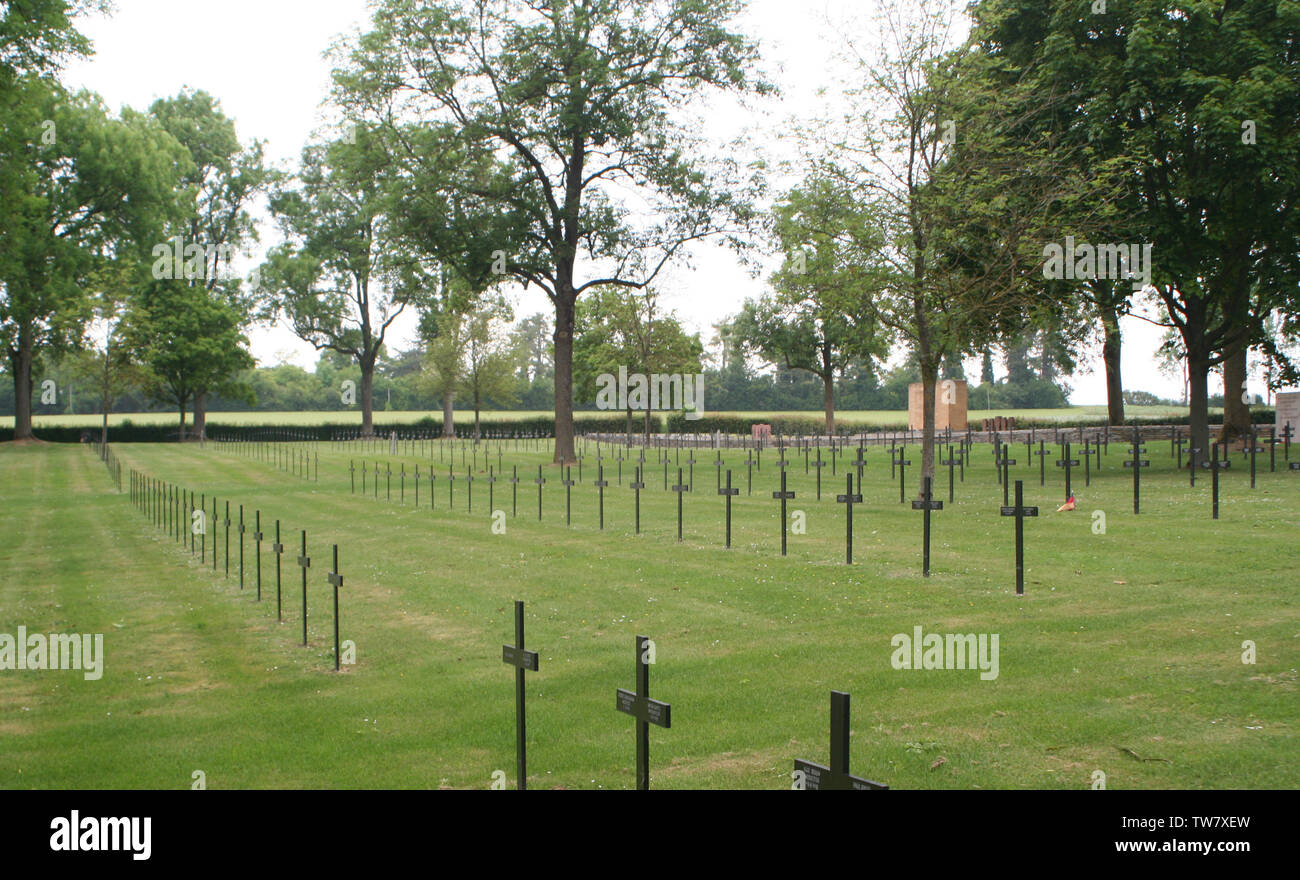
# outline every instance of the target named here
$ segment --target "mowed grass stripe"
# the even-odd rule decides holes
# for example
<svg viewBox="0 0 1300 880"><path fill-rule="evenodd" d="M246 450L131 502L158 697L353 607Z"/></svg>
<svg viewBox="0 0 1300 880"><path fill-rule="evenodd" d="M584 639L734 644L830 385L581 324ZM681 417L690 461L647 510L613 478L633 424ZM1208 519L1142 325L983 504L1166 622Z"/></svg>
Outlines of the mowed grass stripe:
<svg viewBox="0 0 1300 880"><path fill-rule="evenodd" d="M398 506L348 493L346 453L322 453L320 484L305 483L266 464L190 448L120 447L119 454L157 475L200 489L216 487L270 513L295 529L307 526L312 544L313 649L295 649L298 568L286 565L286 627L275 627L273 601L258 609L234 584L195 571L250 630L269 625L269 642L245 647L265 662L239 696L221 704L222 728L256 744L221 781L245 785L487 785L492 769L512 770L512 682L498 649L511 635L509 599L529 601L529 645L542 653L542 673L530 677L530 763L537 785L628 787L632 784L631 720L613 711L612 688L632 686L632 634L644 631L660 644L652 693L674 703L675 728L653 733L654 782L665 787L781 787L794 756L825 760L827 689L854 692L853 768L899 787L1084 787L1093 768L1107 771L1112 787L1294 785L1294 604L1286 560L1295 532L1295 484L1277 473L1252 497L1239 480L1226 492L1260 510L1209 523L1207 494L1158 460L1144 479L1143 517L1131 517L1131 485L1112 452L1104 478L1080 494L1081 512L1054 516L1046 507L1060 485L1038 490L1036 467L1026 478L1027 502L1043 504L1045 516L1029 525L1030 595L1011 599L1010 524L995 515L1001 494L979 447L956 508L936 515L936 577L919 578L919 515L899 504L881 455L863 478L869 503L858 513L858 567L842 567L843 506L804 500L813 482L790 470L809 517L809 535L792 539L792 558L781 561L768 464L744 510L751 540L730 553L722 550L721 507L708 466L687 504L688 541L675 542L675 498L654 487L643 492L643 524L654 522L653 533L631 539L631 490L610 486L605 510L620 528L595 530L594 468L574 490L575 527L565 528L560 475L547 468L546 522L536 524L536 486L520 483L520 515L501 537L490 532L485 483L475 483L475 514L466 515L464 484L457 481L457 511L448 512L441 477L436 511ZM1001 676L985 683L972 671L902 672L889 668L890 635L920 624L929 632L998 632L1002 637ZM360 664L341 677L330 674L326 568L333 539L344 549L344 637L357 639ZM1241 666L1239 644L1246 637L1264 645L1258 667ZM1110 513L1107 536L1091 536L1087 511L1099 507ZM154 548L183 568L188 554L157 538ZM519 455L521 479L530 480L538 460ZM497 484L496 507L509 510L509 483ZM1119 748L1172 761L1138 761ZM278 651L291 666L272 669Z"/></svg>

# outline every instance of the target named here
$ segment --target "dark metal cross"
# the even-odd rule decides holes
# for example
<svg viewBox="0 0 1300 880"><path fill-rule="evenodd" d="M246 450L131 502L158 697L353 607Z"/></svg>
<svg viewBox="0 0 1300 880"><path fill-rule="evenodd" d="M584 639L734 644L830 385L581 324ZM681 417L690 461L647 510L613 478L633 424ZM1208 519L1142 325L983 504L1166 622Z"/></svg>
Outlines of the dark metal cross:
<svg viewBox="0 0 1300 880"><path fill-rule="evenodd" d="M1056 466L1065 470L1065 496L1067 500L1072 495L1071 484L1071 476L1072 468L1080 464L1079 460L1070 458L1070 441L1065 441L1063 445L1063 458L1059 459L1055 462Z"/></svg>
<svg viewBox="0 0 1300 880"><path fill-rule="evenodd" d="M787 512L787 501L795 498L795 493L787 490L786 482L787 478L784 459L781 459L781 490L772 492L772 498L781 500L781 556L787 556L787 531L788 527Z"/></svg>
<svg viewBox="0 0 1300 880"><path fill-rule="evenodd" d="M272 550L275 554L276 558L277 614L277 621L282 621L281 586L282 582L281 577L281 566L282 556L284 552L284 545L281 541L280 526L280 520L276 519L276 527L275 540L272 546Z"/></svg>
<svg viewBox="0 0 1300 880"><path fill-rule="evenodd" d="M947 466L949 473L949 502L952 503L954 499L954 468L959 462L959 457L955 457L953 448L950 444L948 447L948 457L940 462L941 465Z"/></svg>
<svg viewBox="0 0 1300 880"><path fill-rule="evenodd" d="M517 473L517 465L512 465L512 477L507 479L512 485L512 517L517 517L517 492L519 480Z"/></svg>
<svg viewBox="0 0 1300 880"><path fill-rule="evenodd" d="M255 512L255 525L253 534L253 538L255 542L255 561L256 569L257 601L261 601L262 584L261 567L261 542L263 539L263 534L260 528L260 509Z"/></svg>
<svg viewBox="0 0 1300 880"><path fill-rule="evenodd" d="M677 469L677 484L672 487L672 491L677 492L677 540L682 542L683 514L683 493L690 491L689 485L682 483L682 470L679 466Z"/></svg>
<svg viewBox="0 0 1300 880"><path fill-rule="evenodd" d="M1202 464L1212 470L1212 518L1217 520L1219 516L1219 471L1231 468L1231 461L1226 457L1227 451L1225 446L1225 458L1219 460L1219 443L1213 443L1211 447L1211 456L1209 461Z"/></svg>
<svg viewBox="0 0 1300 880"><path fill-rule="evenodd" d="M1145 447L1140 445L1140 436L1135 429L1133 443L1130 447L1132 458L1123 462L1123 466L1132 469L1133 475L1133 506L1135 515L1140 513L1140 477L1141 469L1150 465L1150 461L1141 459L1141 455L1146 452Z"/></svg>
<svg viewBox="0 0 1300 880"><path fill-rule="evenodd" d="M604 519L603 512L603 502L604 488L608 486L608 482L603 477L603 465L598 465L598 478L595 482L595 485L598 489L599 521L599 528L603 530Z"/></svg>
<svg viewBox="0 0 1300 880"><path fill-rule="evenodd" d="M931 515L932 511L944 509L942 500L937 501L932 499L932 477L923 477L923 483L922 498L912 500L912 510L923 510L923 576L928 577L930 569L930 555Z"/></svg>
<svg viewBox="0 0 1300 880"><path fill-rule="evenodd" d="M821 480L822 468L826 467L826 462L822 459L820 446L819 444L817 459L811 463L816 470L816 483L817 499L820 500L821 494Z"/></svg>
<svg viewBox="0 0 1300 880"><path fill-rule="evenodd" d="M333 544L333 569L327 575L328 582L333 586L333 600L335 667L336 672L340 670L340 633L339 610L339 591L343 584L343 577L339 571L338 554L338 544Z"/></svg>
<svg viewBox="0 0 1300 880"><path fill-rule="evenodd" d="M1250 485L1253 490L1256 486L1256 454L1265 451L1258 443L1256 432L1252 430L1246 435L1250 444L1249 448L1251 471L1251 481Z"/></svg>
<svg viewBox="0 0 1300 880"><path fill-rule="evenodd" d="M224 529L224 576L229 577L229 563L230 527L231 523L230 514L230 501L225 501Z"/></svg>
<svg viewBox="0 0 1300 880"><path fill-rule="evenodd" d="M302 603L302 623L303 645L307 646L307 570L310 566L310 558L307 554L307 547L306 530L301 530L301 552L297 559L297 563L301 569Z"/></svg>
<svg viewBox="0 0 1300 880"><path fill-rule="evenodd" d="M900 448L899 458L893 460L893 464L898 468L898 472L900 492L900 503L904 503L905 499L905 467L911 465L911 461L902 458L902 451L905 447Z"/></svg>
<svg viewBox="0 0 1300 880"><path fill-rule="evenodd" d="M999 453L995 461L995 467L1000 468L1000 481L1003 487L1003 504L1007 505L1009 485L1009 467L1018 462L1014 459L1007 457L1005 446L999 445Z"/></svg>
<svg viewBox="0 0 1300 880"><path fill-rule="evenodd" d="M867 463L864 456L864 449L861 439L857 451L858 453L856 459L849 464L856 468L857 478L856 487L859 494L861 493L861 487L862 471ZM951 455L951 447L950 449L950 457Z"/></svg>
<svg viewBox="0 0 1300 880"><path fill-rule="evenodd" d="M239 504L239 520L237 529L239 536L239 580L240 590L244 589L245 583L244 571L245 567L245 548L244 535L246 531L244 520L243 505Z"/></svg>
<svg viewBox="0 0 1300 880"><path fill-rule="evenodd" d="M732 504L732 497L739 494L739 488L732 488L732 473L730 469L727 470L727 483L725 488L720 488L717 490L719 495L725 496L726 541L726 548L730 550L731 544L731 526Z"/></svg>
<svg viewBox="0 0 1300 880"><path fill-rule="evenodd" d="M1025 517L1038 517L1038 510L1036 506L1026 507L1023 502L1023 480L1017 480L1015 486L1015 506L1002 506L1000 512L1002 516L1014 516L1016 520L1015 536L1016 540L1016 595L1023 595L1024 589L1024 540L1023 521Z"/></svg>
<svg viewBox="0 0 1300 880"><path fill-rule="evenodd" d="M502 646L504 664L515 667L516 689L516 739L517 761L517 790L526 790L527 784L526 757L525 672L539 670L539 657L536 652L525 649L524 602L517 599L514 604L515 630L515 645L506 644Z"/></svg>
<svg viewBox="0 0 1300 880"><path fill-rule="evenodd" d="M546 479L542 475L542 466L538 464L538 475L534 481L537 486L538 498L538 517L539 523L542 519L542 497L543 493L542 486L546 483Z"/></svg>
<svg viewBox="0 0 1300 880"><path fill-rule="evenodd" d="M1045 458L1049 453L1045 448L1045 441L1039 440L1039 450L1033 454L1039 456L1040 462L1040 486L1045 486Z"/></svg>
<svg viewBox="0 0 1300 880"><path fill-rule="evenodd" d="M619 687L616 692L616 707L618 711L631 715L637 720L636 770L638 790L649 790L649 724L667 728L671 728L671 704L649 698L649 688L648 637L636 635L636 691L632 692Z"/></svg>
<svg viewBox="0 0 1300 880"><path fill-rule="evenodd" d="M836 502L846 504L846 564L851 565L853 561L853 504L862 502L862 495L853 493L853 482L852 475L846 473L846 493L837 495ZM784 525L783 527L783 546L784 544ZM784 513L784 500L783 502L783 515Z"/></svg>
<svg viewBox="0 0 1300 880"><path fill-rule="evenodd" d="M865 778L854 776L849 772L850 706L850 696L847 692L831 691L830 736L830 767L799 759L794 760L796 779L795 788L805 790L888 790L888 786Z"/></svg>
<svg viewBox="0 0 1300 880"><path fill-rule="evenodd" d="M630 487L634 489L635 501L635 534L639 536L640 510L640 491L645 488L645 484L642 479L642 468L638 465L635 470L635 478Z"/></svg>
<svg viewBox="0 0 1300 880"><path fill-rule="evenodd" d="M566 487L566 525L571 525L571 488L575 485L575 481L571 477L571 469L566 464L564 477L561 482Z"/></svg>

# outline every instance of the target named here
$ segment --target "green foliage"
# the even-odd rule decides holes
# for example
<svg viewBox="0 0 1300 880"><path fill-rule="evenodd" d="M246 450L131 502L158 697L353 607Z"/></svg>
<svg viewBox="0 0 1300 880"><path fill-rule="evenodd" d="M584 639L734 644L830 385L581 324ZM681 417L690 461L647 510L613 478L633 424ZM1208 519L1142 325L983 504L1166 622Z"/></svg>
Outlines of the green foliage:
<svg viewBox="0 0 1300 880"><path fill-rule="evenodd" d="M574 384L577 400L588 405L596 399L597 378L602 374L617 375L620 367L631 373L695 374L700 372L703 347L697 335L686 333L674 313L658 313L658 297L653 291L640 291L611 287L594 291L579 304L575 324L577 335L574 350Z"/></svg>
<svg viewBox="0 0 1300 880"><path fill-rule="evenodd" d="M675 118L691 99L706 91L765 92L769 87L749 74L758 54L753 44L727 28L744 6L739 0L593 0L577 3L382 0L375 4L372 28L351 47L335 76L337 100L348 118L363 121L391 142L397 169L426 197L420 239L436 261L471 279L483 276L501 258L505 276L544 289L556 307L555 400L558 431L557 460L572 460L572 337L577 297L604 284L645 287L688 241L736 231L751 219L749 170L731 158L710 162L702 143Z"/></svg>
<svg viewBox="0 0 1300 880"><path fill-rule="evenodd" d="M177 194L177 181L191 166L185 150L155 122L128 109L114 119L96 96L83 92L72 95L44 80L27 79L5 93L7 124L0 146L0 179L6 194L0 205L0 341L10 357L19 422L18 437L28 435L32 365L43 351L55 352L77 346L92 312L87 286L114 261L126 266L139 259L146 244L159 238L166 222L184 212Z"/></svg>
<svg viewBox="0 0 1300 880"><path fill-rule="evenodd" d="M125 332L127 341L140 360L148 366L155 379L147 389L152 397L165 399L183 410L198 391L217 388L226 395L239 394L251 399L251 394L234 377L255 364L247 349L247 339L240 330L241 316L231 305L209 295L203 287L188 284L183 280L162 280L146 284L137 296Z"/></svg>

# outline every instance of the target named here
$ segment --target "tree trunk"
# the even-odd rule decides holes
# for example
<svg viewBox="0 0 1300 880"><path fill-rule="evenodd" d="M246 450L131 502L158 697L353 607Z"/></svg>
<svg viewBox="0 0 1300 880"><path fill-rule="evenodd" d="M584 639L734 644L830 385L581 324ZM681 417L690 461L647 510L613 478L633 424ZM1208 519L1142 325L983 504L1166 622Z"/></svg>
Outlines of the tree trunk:
<svg viewBox="0 0 1300 880"><path fill-rule="evenodd" d="M1251 417L1248 404L1242 402L1246 392L1247 372L1247 348L1244 341L1237 350L1229 354L1223 362L1224 392L1224 418L1220 440L1226 444L1232 442L1246 435L1251 429Z"/></svg>
<svg viewBox="0 0 1300 880"><path fill-rule="evenodd" d="M933 478L934 474L935 418L937 384L939 368L938 360L928 353L920 358L920 369L923 387L923 443L921 476ZM921 490L918 485L918 495Z"/></svg>
<svg viewBox="0 0 1300 880"><path fill-rule="evenodd" d="M186 441L186 403L189 401L182 399L178 405L179 413L178 443Z"/></svg>
<svg viewBox="0 0 1300 880"><path fill-rule="evenodd" d="M574 451L573 396L572 378L575 301L571 281L562 277L556 291L556 324L553 338L555 353L555 396L554 403L555 425L554 430L555 438L554 464L572 463L576 461Z"/></svg>
<svg viewBox="0 0 1300 880"><path fill-rule="evenodd" d="M1208 403L1207 388L1209 368L1209 358L1205 353L1189 351L1188 366L1190 415L1189 420L1190 446L1201 450L1197 455L1197 461L1207 461L1210 451L1208 417Z"/></svg>
<svg viewBox="0 0 1300 880"><path fill-rule="evenodd" d="M15 398L15 416L14 441L33 439L32 424L32 376L33 348L30 327L20 325L18 337L18 347L16 351L11 351L11 364L14 378Z"/></svg>
<svg viewBox="0 0 1300 880"><path fill-rule="evenodd" d="M1121 368L1122 340L1118 316L1113 310L1103 308L1102 323L1104 333L1103 354L1106 376L1108 417L1109 425L1122 425L1124 421L1124 407Z"/></svg>
<svg viewBox="0 0 1300 880"><path fill-rule="evenodd" d="M201 441L205 440L206 422L206 392L196 392L194 399L193 406L194 419L193 422L193 432L197 439Z"/></svg>
<svg viewBox="0 0 1300 880"><path fill-rule="evenodd" d="M481 400L479 392L475 389L474 396L474 441L476 445L480 442L481 435L480 430L480 414Z"/></svg>
<svg viewBox="0 0 1300 880"><path fill-rule="evenodd" d="M821 377L823 382L824 390L824 408L826 432L828 436L832 436L835 431L834 411L833 378L832 374L828 373Z"/></svg>
<svg viewBox="0 0 1300 880"><path fill-rule="evenodd" d="M111 347L112 337L111 330L106 341L103 378L101 389L101 410L102 414L101 437L101 449L107 449L108 415L112 403L111 366L112 351Z"/></svg>
<svg viewBox="0 0 1300 880"><path fill-rule="evenodd" d="M359 361L361 373L361 400L363 419L361 431L362 435L368 437L374 436L373 408L373 391L374 363L373 359L364 358Z"/></svg>
<svg viewBox="0 0 1300 880"><path fill-rule="evenodd" d="M443 397L443 418L442 437L450 439L454 439L456 435L455 430L453 400L454 402L454 392L449 390L444 392Z"/></svg>

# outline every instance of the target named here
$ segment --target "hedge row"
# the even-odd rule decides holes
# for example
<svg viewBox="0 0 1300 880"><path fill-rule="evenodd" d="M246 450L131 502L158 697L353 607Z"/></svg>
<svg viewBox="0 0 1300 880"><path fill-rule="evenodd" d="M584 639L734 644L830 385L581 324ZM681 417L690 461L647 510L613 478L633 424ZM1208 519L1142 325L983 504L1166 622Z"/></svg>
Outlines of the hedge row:
<svg viewBox="0 0 1300 880"><path fill-rule="evenodd" d="M248 439L290 437L306 440L326 440L355 435L359 430L356 424L286 425L225 425L212 421L207 428L208 437ZM706 434L716 431L734 435L750 435L752 425L763 419L734 417L704 417L694 421L677 414L666 417L651 416L651 432ZM551 416L525 419L483 419L481 429L484 437L554 436L554 421ZM129 420L109 428L109 442L126 443L177 441L176 424L133 424ZM766 421L777 435L812 435L824 432L824 419L820 415L808 417L775 417ZM67 427L37 427L34 432L41 441L74 443L99 438L100 427ZM624 433L627 428L626 416L590 416L575 413L575 428L578 433ZM441 436L441 418L426 417L414 422L378 425L377 433L413 433L436 438ZM871 424L836 420L838 434L870 433L908 430L905 418L894 424ZM1126 418L1125 425L1188 425L1189 417ZM1066 423L1051 420L1017 419L1017 428L1042 428L1067 427ZM1273 425L1276 412L1271 408L1252 409L1253 423ZM1071 421L1068 426L1105 424L1104 417ZM473 425L458 424L458 437L473 437ZM642 433L643 417L635 416L632 423L632 434ZM0 427L0 441L12 440L13 428ZM1222 424L1222 415L1210 415L1210 424ZM972 420L971 429L978 430L982 425Z"/></svg>
<svg viewBox="0 0 1300 880"><path fill-rule="evenodd" d="M731 416L705 417L695 420L688 420L678 413L667 418L668 433L705 434L719 431L725 434L749 435L753 424L762 423L771 424L773 435L812 435L824 433L825 421L823 416L805 417L744 418ZM837 418L835 423L837 434L844 435L908 430L908 420L901 415L896 423L867 423ZM1051 419L1016 418L1016 428L1044 428L1104 425L1107 420L1103 415L1090 418L1081 418L1063 422ZM1160 417L1126 418L1124 425L1189 425L1189 416L1164 416ZM1272 425L1275 419L1275 410L1271 408L1254 408L1251 413L1253 423ZM1208 421L1214 425L1222 424L1222 414L1211 414ZM982 430L982 420L971 419L969 427L973 430Z"/></svg>
<svg viewBox="0 0 1300 880"><path fill-rule="evenodd" d="M354 423L309 425L242 424L232 425L210 420L206 429L208 438L253 439L283 437L307 440L327 440L358 434L359 426ZM523 419L483 419L479 425L484 437L553 436L554 420L551 416ZM129 419L118 425L109 425L109 442L126 443L176 442L178 434L178 424L132 424ZM100 426L37 427L33 432L37 438L45 441L74 443L99 439ZM399 435L414 433L435 438L441 437L442 418L425 417L415 422L376 424L376 433L383 435L395 430ZM600 432L623 431L626 425L625 417L587 417L577 414L574 425L579 432ZM473 437L473 425L457 422L457 437ZM0 427L0 441L13 440L13 427ZM652 418L652 430L659 431L663 425ZM193 439L192 426L187 425L187 439Z"/></svg>

